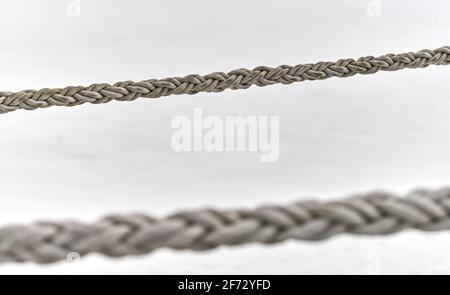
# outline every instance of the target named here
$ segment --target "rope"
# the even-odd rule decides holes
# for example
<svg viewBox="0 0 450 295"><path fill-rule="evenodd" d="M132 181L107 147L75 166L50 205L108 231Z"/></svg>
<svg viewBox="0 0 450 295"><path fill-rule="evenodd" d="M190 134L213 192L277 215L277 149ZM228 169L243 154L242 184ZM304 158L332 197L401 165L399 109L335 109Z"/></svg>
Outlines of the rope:
<svg viewBox="0 0 450 295"><path fill-rule="evenodd" d="M152 79L139 82L128 81L115 83L114 85L104 84L96 84L86 87L79 86L62 88L34 90L26 90L18 92L0 92L0 113L5 113L20 109L31 110L53 106L74 106L86 103L100 104L109 102L113 100L122 101L131 101L140 97L149 98L155 98L172 95L187 94L194 94L202 92L219 92L229 89L246 89L253 85L262 86L277 84L289 84L309 80L321 80L333 77L348 77L358 74L371 74L381 71L395 71L407 68L422 68L432 65L450 65L450 47L446 46L435 50L423 50L413 53L389 54L378 57L369 56L356 59L342 59L336 62L322 62L292 66L284 65L274 68L263 66L257 67L253 70L245 69L237 69L228 73L216 72L204 76L194 75L156 80Z"/></svg>
<svg viewBox="0 0 450 295"><path fill-rule="evenodd" d="M160 219L141 214L108 216L94 223L83 223L74 221L52 222L40 222L29 225L13 225L0 228L0 262L25 262L50 263L65 259L74 254L83 256L93 252L112 257L146 254L160 248L203 250L213 249L223 245L238 245L250 243L274 244L290 239L314 241L323 240L342 233L362 235L386 235L410 228L426 231L450 230L450 188L433 191L425 190L414 190L402 198L383 191L351 196L334 202L301 201L287 206L265 206L251 210L218 210L210 209L181 212ZM240 69L226 73L218 72L202 76L198 75L137 82L127 81L110 84L96 84L86 87L72 87L11 92L0 92L0 114L20 109L31 110L53 106L76 106L87 102L96 104L116 101L131 101L140 97L151 98L181 94L194 94L202 92L219 92L229 89L246 89L253 85L262 86L277 84L288 84L309 80L321 80L333 77L348 77L358 74L371 74L381 71L395 71L407 68L424 68L430 65L450 65L450 46L433 50L423 50L413 53L389 54L378 57L369 56L356 59L342 59L336 62L323 62L293 66L283 65L275 68L261 66L252 70Z"/></svg>
<svg viewBox="0 0 450 295"><path fill-rule="evenodd" d="M66 259L71 252L82 256L90 253L99 253L113 257L129 255L145 254L160 248L203 250L212 249L222 245L238 245L257 242L267 244L277 243L290 239L314 241L323 240L338 234L345 233L360 235L386 235L410 228L427 231L450 230L450 188L433 191L425 190L412 191L402 198L389 193L379 192L351 196L339 201L327 202L303 201L285 206L266 206L251 210L203 210L182 212L160 219L138 214L110 216L91 224L75 222L41 222L30 225L12 225L0 229L0 262L8 261L48 263Z"/></svg>

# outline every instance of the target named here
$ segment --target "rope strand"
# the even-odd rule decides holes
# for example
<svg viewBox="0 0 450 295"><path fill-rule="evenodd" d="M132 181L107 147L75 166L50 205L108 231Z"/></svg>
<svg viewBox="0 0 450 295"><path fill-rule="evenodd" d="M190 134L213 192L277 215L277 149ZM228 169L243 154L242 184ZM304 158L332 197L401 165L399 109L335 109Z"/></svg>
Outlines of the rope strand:
<svg viewBox="0 0 450 295"><path fill-rule="evenodd" d="M450 188L432 191L428 190L414 190L402 198L386 192L375 192L351 196L337 201L327 202L303 201L284 206L265 206L251 210L218 210L210 209L180 212L159 220L143 214L119 215L109 216L97 222L90 224L71 221L61 222L40 222L30 225L13 225L0 228L0 262L14 261L19 262L31 261L39 263L49 263L65 259L74 252L82 256L91 253L98 253L113 257L146 254L160 248L203 250L211 249L224 245L238 245L250 243L272 244L290 239L314 241L320 241L342 233L361 235L385 235L395 233L407 228L429 231L446 230L450 229Z"/></svg>
<svg viewBox="0 0 450 295"><path fill-rule="evenodd" d="M113 84L94 84L88 87L74 86L63 88L32 90L26 90L15 93L11 92L0 92L0 113L5 113L20 109L31 110L53 106L75 106L86 103L100 104L109 102L113 100L120 101L131 101L141 97L146 98L157 98L170 95L193 94L204 92L219 92L229 89L246 89L253 85L261 87L276 84L289 84L309 80L321 80L336 77L344 78L359 74L373 74L380 71L395 71L407 68L424 68L430 65L450 65L450 47L446 46L433 50L423 50L413 53L389 54L378 57L369 56L356 59L342 59L336 62L320 62L313 64L302 64L294 66L284 65L274 68L263 66L257 67L253 70L245 69L238 69L227 73L219 72L212 73L204 76L194 75L156 80L152 79L139 82L126 81Z"/></svg>

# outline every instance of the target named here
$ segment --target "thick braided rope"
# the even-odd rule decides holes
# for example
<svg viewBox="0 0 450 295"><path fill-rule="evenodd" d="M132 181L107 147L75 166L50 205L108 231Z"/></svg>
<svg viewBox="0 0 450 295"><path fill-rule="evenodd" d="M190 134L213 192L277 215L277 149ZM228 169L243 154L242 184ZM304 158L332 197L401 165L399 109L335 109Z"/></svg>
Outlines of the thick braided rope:
<svg viewBox="0 0 450 295"><path fill-rule="evenodd" d="M245 69L238 69L227 73L217 72L203 76L197 75L189 75L185 77L166 78L158 80L154 79L137 82L128 81L115 83L114 85L104 84L96 84L86 87L77 86L58 89L25 90L16 93L8 92L0 92L0 114L20 109L31 110L53 106L74 106L86 103L92 103L96 104L109 102L113 100L122 101L131 101L140 97L149 98L156 98L164 96L184 94L195 94L201 92L219 92L229 89L246 89L253 85L262 86L277 84L289 84L309 80L321 80L333 77L348 77L358 74L371 74L381 71L395 71L407 68L422 68L432 65L450 65L450 47L446 46L435 50L423 50L413 53L389 54L378 57L369 56L356 59L342 59L336 62L320 62L313 64L302 64L294 66L284 65L274 68L263 66L257 67L253 70Z"/></svg>
<svg viewBox="0 0 450 295"><path fill-rule="evenodd" d="M203 250L211 249L223 245L237 245L256 242L266 244L277 243L289 239L316 241L325 239L338 234L345 233L361 235L384 235L394 233L407 228L413 228L426 231L450 230L450 188L432 191L426 190L414 190L402 198L385 192L376 192L360 195L354 195L341 200L329 202L303 201L285 206L266 206L251 210L202 210L178 213L161 219L157 219L144 215L122 215L110 216L91 224L75 222L42 222L29 225L12 225L0 229L0 261L32 261L40 263L49 263L64 259L73 252L83 255L90 253L99 253L113 257L129 255L145 254L160 248Z"/></svg>

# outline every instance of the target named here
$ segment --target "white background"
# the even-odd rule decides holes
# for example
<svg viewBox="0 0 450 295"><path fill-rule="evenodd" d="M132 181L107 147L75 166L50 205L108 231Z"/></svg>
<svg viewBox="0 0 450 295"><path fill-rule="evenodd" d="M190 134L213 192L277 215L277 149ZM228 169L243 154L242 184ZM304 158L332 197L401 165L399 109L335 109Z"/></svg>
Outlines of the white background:
<svg viewBox="0 0 450 295"><path fill-rule="evenodd" d="M69 218L92 221L106 214L140 211L159 216L184 208L210 207L250 207L265 203L286 203L308 197L331 199L355 192L383 189L401 193L417 187L438 188L447 184L450 173L450 130L449 67L431 67L427 69L295 84L191 96L176 96L156 100L142 99L128 103L113 102L108 104L14 112L0 116L0 223L5 224ZM449 2L444 0L417 1L409 0L316 0L312 1L210 0L118 1L0 0L0 89L6 91L108 82L200 74L266 65L294 64L389 53L398 53L448 45L450 38ZM288 242L273 246L250 245L204 252L161 250L147 256L112 259L93 254L75 263L64 262L43 266L32 264L2 264L0 270L4 274L38 273L43 274L287 274L450 273L450 234L446 232L430 234L408 231L393 236L370 238L343 235L322 243ZM280 159L274 163L261 163L256 153L174 153L170 146L172 118L177 115L191 116L194 107L201 107L206 115L280 115Z"/></svg>

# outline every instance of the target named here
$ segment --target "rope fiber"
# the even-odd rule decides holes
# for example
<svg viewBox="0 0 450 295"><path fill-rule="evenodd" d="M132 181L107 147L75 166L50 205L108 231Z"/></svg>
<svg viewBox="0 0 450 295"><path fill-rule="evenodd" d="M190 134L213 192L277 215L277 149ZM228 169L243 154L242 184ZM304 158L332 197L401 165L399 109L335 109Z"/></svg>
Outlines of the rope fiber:
<svg viewBox="0 0 450 295"><path fill-rule="evenodd" d="M20 109L31 110L53 106L74 106L86 103L100 104L109 102L113 100L120 101L131 101L140 97L147 98L155 98L172 95L189 94L194 94L202 92L219 92L229 89L246 89L253 85L262 86L277 84L289 84L309 80L321 80L336 77L344 78L359 74L372 74L382 71L395 71L407 68L424 68L430 65L450 65L450 47L446 46L433 50L423 50L416 52L397 54L389 54L377 57L369 56L356 59L342 59L336 62L320 62L313 64L303 64L292 66L284 65L273 68L265 66L260 66L253 69L238 69L227 73L217 72L202 76L198 75L161 79L153 79L137 82L129 81L119 82L112 85L106 84L96 84L86 87L81 86L61 88L34 90L26 90L18 92L0 92L0 113L5 113Z"/></svg>
<svg viewBox="0 0 450 295"><path fill-rule="evenodd" d="M274 244L290 239L314 241L323 240L338 234L345 233L360 235L385 235L395 233L407 228L429 231L450 230L450 187L438 190L414 190L402 198L386 192L375 192L350 196L341 200L329 202L303 201L284 206L266 206L251 210L218 210L210 209L181 212L159 219L140 214L109 216L97 222L89 224L72 221L60 222L40 222L30 225L13 225L0 228L0 262L14 261L19 262L31 261L39 263L49 263L66 259L72 253L82 256L91 253L100 253L112 257L145 254L160 248L203 250L213 249L222 245L238 245L252 243Z"/></svg>
<svg viewBox="0 0 450 295"><path fill-rule="evenodd" d="M85 223L73 221L53 222L39 222L28 225L11 225L0 228L0 262L26 262L49 263L67 259L72 254L83 256L93 252L113 257L146 254L160 248L206 250L225 245L238 245L250 243L274 244L290 239L314 241L323 240L338 234L345 233L361 235L386 235L410 228L426 231L450 230L450 187L439 190L414 190L402 198L386 192L375 192L347 197L341 200L329 202L304 201L282 206L266 206L250 210L220 210L210 209L180 212L164 218L155 218L142 214L108 216L94 223ZM195 75L157 80L153 79L139 82L126 81L113 84L96 84L86 87L72 87L11 92L0 92L0 114L20 109L31 110L53 106L74 106L86 103L105 103L113 100L130 101L140 97L155 98L164 96L205 92L219 92L229 89L246 89L253 85L262 86L277 84L288 84L309 80L321 80L333 77L348 77L358 74L371 74L381 71L395 71L407 68L423 68L433 65L450 65L450 46L433 50L423 50L413 53L389 54L378 57L369 56L356 59L342 59L336 62L322 62L292 66L285 65L274 68L261 66L252 70L240 69L226 73L218 72L203 76Z"/></svg>

